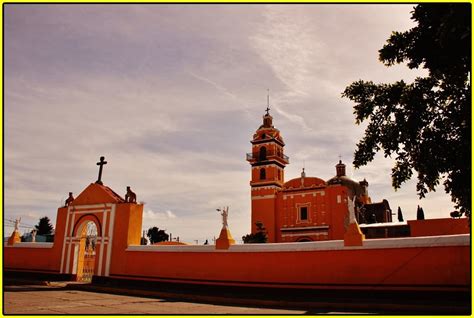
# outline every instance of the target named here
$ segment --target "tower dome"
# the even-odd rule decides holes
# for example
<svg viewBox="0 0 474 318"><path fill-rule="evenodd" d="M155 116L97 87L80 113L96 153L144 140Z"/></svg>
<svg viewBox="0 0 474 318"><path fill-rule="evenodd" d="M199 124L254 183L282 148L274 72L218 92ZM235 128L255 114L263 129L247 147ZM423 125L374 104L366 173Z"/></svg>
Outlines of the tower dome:
<svg viewBox="0 0 474 318"><path fill-rule="evenodd" d="M365 194L366 190L359 182L355 181L350 178L346 176L346 165L340 159L336 166L336 175L327 181L327 185L335 185L337 184L342 185L349 189L352 195L360 196Z"/></svg>

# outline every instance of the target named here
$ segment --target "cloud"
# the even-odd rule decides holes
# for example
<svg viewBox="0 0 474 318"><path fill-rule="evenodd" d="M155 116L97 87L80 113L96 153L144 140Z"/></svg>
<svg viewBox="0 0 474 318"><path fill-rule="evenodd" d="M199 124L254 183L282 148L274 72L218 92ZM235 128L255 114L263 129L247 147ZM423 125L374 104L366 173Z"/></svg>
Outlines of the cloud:
<svg viewBox="0 0 474 318"><path fill-rule="evenodd" d="M235 100L237 100L237 96L231 93L225 88L213 81L209 79L198 75L192 72L188 72L190 75L199 80L209 84L217 89L217 90L231 98Z"/></svg>
<svg viewBox="0 0 474 318"><path fill-rule="evenodd" d="M143 218L147 220L147 221L156 220L163 220L174 219L177 217L176 216L172 211L168 210L167 210L163 212L154 212L151 210L146 210L143 215Z"/></svg>
<svg viewBox="0 0 474 318"><path fill-rule="evenodd" d="M315 41L311 41L310 37L312 25L310 24L309 17L302 15L293 16L287 13L288 8L291 12L296 12L294 7L285 7L266 5L263 12L264 18L263 22L257 29L257 33L251 37L255 49L265 62L269 64L277 78L285 84L287 90L286 95L290 98L296 98L308 96L307 84L306 80L308 76L311 65L315 60L315 52L322 49L323 43Z"/></svg>
<svg viewBox="0 0 474 318"><path fill-rule="evenodd" d="M229 223L234 237L238 238L250 232L250 167L244 155L251 150L250 138L261 123L266 103L267 87L270 91L271 114L286 143L285 152L292 162L285 170L286 180L299 176L304 161L308 175L327 179L333 176L339 155L350 165L357 140L363 135L363 127L355 126L350 102L339 97L345 86L360 78L386 82L403 78L412 78L414 73L402 66L388 69L377 61L377 52L393 30L404 30L413 25L408 16L412 5L205 5L76 5L23 5L7 4L5 11L5 82L4 127L5 147L4 194L5 216L11 218L30 215L32 224L37 222L35 215L46 215L55 223L56 211L71 190L76 196L97 178L97 160L103 154L109 163L104 167L103 182L124 196L127 185L131 186L140 201L146 201L143 228L158 225L187 241L209 239L219 234L221 223L215 208L230 205ZM385 198L409 211L419 202L411 183L396 193L390 187L390 159L379 158L368 166L349 173L357 180L367 178L373 199ZM438 202L433 215L441 215L453 206L441 189L431 197L430 202Z"/></svg>
<svg viewBox="0 0 474 318"><path fill-rule="evenodd" d="M303 117L295 114L291 114L284 111L278 107L273 107L279 115L283 116L285 118L291 122L295 124L301 128L305 131L308 132L312 130L306 123Z"/></svg>

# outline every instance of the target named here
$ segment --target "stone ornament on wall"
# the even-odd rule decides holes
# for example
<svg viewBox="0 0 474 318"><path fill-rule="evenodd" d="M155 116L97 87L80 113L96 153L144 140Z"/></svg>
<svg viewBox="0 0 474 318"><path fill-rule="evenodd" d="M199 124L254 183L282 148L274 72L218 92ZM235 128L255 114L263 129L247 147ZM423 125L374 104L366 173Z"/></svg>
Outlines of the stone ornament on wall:
<svg viewBox="0 0 474 318"><path fill-rule="evenodd" d="M136 194L131 190L130 186L127 186L127 192L125 196L125 201L131 203L136 203Z"/></svg>
<svg viewBox="0 0 474 318"><path fill-rule="evenodd" d="M69 196L68 197L65 201L65 205L66 207L68 206L74 201L73 192L69 192Z"/></svg>

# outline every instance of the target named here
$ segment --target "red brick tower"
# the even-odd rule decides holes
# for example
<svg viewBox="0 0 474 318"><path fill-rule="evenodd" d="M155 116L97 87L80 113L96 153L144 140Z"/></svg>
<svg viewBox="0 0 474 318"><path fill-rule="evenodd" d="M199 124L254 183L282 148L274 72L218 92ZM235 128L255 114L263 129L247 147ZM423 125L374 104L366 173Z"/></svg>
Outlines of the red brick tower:
<svg viewBox="0 0 474 318"><path fill-rule="evenodd" d="M251 189L251 211L252 233L256 233L256 222L262 222L268 233L268 242L275 242L276 200L276 193L281 190L284 183L284 168L289 162L289 158L284 154L283 150L285 145L278 129L273 126L273 118L269 113L269 107L267 107L266 113L263 117L263 124L258 128L251 141L252 147L252 152L247 154L247 160L251 165L251 179L250 183Z"/></svg>

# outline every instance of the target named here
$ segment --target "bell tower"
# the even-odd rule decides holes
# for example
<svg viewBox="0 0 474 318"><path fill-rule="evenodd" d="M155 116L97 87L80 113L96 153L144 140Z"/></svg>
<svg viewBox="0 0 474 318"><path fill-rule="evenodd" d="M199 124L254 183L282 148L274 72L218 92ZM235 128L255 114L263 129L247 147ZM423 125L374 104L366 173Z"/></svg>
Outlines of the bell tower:
<svg viewBox="0 0 474 318"><path fill-rule="evenodd" d="M257 231L256 222L262 222L268 233L268 242L275 242L276 224L276 193L281 190L284 183L284 168L289 162L289 158L284 153L284 147L285 145L278 129L273 126L273 118L270 114L269 102L267 96L267 107L266 112L263 117L263 123L256 131L251 142L252 146L252 152L247 154L247 160L251 166L251 179L250 183L251 189L251 210L252 234Z"/></svg>

